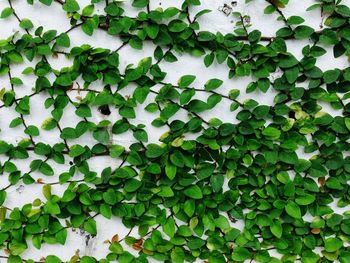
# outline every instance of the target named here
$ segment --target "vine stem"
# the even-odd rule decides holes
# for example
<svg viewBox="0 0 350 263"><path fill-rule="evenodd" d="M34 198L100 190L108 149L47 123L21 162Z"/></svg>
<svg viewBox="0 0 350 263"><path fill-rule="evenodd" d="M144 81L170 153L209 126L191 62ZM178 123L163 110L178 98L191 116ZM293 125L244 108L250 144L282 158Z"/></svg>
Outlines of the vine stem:
<svg viewBox="0 0 350 263"><path fill-rule="evenodd" d="M61 5L65 4L64 3L64 1L62 0L54 0L55 2L60 4Z"/></svg>
<svg viewBox="0 0 350 263"><path fill-rule="evenodd" d="M13 86L12 80L11 69L9 64L8 67L8 76L10 81L11 89L15 94L14 84ZM25 128L26 129L28 129L28 127L25 121L24 116L21 112L20 115L20 117ZM32 144L35 146L36 144L33 139L32 135L28 135ZM16 107L17 106L19 105L18 101L15 100Z"/></svg>
<svg viewBox="0 0 350 263"><path fill-rule="evenodd" d="M268 3L274 6L276 10L282 18L282 19L287 27L293 32L294 32L294 30L288 22L288 21L284 14L276 4L275 4L270 0L264 0Z"/></svg>
<svg viewBox="0 0 350 263"><path fill-rule="evenodd" d="M19 23L23 22L22 21L22 20L18 15L14 8L13 9L12 0L8 0L9 5L12 10L13 13ZM24 30L27 32L25 33L30 34L28 30L26 29Z"/></svg>

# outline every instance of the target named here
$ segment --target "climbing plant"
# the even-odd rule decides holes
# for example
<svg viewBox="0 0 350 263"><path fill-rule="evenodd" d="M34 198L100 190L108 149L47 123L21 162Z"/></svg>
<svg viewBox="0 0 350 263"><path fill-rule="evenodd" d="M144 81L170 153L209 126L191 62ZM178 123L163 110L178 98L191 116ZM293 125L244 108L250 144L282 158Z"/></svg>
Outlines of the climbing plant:
<svg viewBox="0 0 350 263"><path fill-rule="evenodd" d="M84 6L76 0L26 0L28 6L41 4L63 9L71 26L67 31L45 30L43 26L35 27L31 20L20 16L13 4L16 0L7 0L8 6L1 11L1 19L16 18L18 32L0 41L0 76L9 78L9 85L0 91L0 118L11 129L23 131L23 139L14 144L0 138L0 168L1 180L9 182L0 191L0 243L5 253L1 258L10 262L63 262L60 253L33 260L21 256L31 245L40 250L43 243L64 245L70 229L81 229L92 237L98 234L97 215L112 221L118 217L130 232L125 236L115 235L108 241L109 253L103 258L73 254L68 262L147 262L154 260L165 262L272 262L350 262L350 212L338 214L332 205L348 209L350 201L350 159L349 154L350 120L350 68L334 68L323 72L317 65L318 59L330 52L334 59L350 56L350 8L338 0L317 0L307 11L318 9L323 22L320 30L307 26L302 16L286 16L284 10L288 5L288 0L265 0L264 14L277 16L276 25L284 24L272 37L252 28L249 16L226 6L222 10L236 21L230 34L203 30L200 23L211 10L201 8L201 0L185 0L180 7L150 9L149 0L129 0L137 15L132 17L125 14L124 2L108 0L91 0L91 4ZM231 81L250 76L251 83L228 90L225 82L219 78L208 79L203 86L197 86L195 81L206 76L184 75L175 83L166 82L167 71L162 70L161 62L172 63L183 53L203 59L203 68L223 64ZM70 33L79 29L90 37L99 29L120 40L122 44L114 50L89 45L71 46ZM44 199L29 200L23 207L7 207L7 190L21 183L41 185ZM119 51L127 46L140 51L146 44L155 46L153 55L125 67L120 66ZM51 116L38 126L27 121L36 105L30 102L38 95ZM156 142L150 142L145 123L138 122L146 112L153 114L152 127L167 130ZM25 82L13 74L13 68L22 67L22 74L36 78L32 93L22 96L20 91ZM94 171L88 163L102 156L113 158L118 167L105 167L101 173ZM219 106L230 109L232 122L206 117ZM241 93L254 94L263 97L269 92L274 96L273 105L262 105L257 97L241 100ZM298 41L304 44L301 59L297 59L286 47ZM50 134L56 130L60 135L60 143L51 144L43 141L42 133ZM127 134L136 141L129 145L116 144L112 138ZM50 64L50 58L70 60L70 66L57 69ZM64 114L75 115L81 121L67 126L61 122ZM117 116L115 123L107 119L98 122L93 116L98 112L106 116ZM59 181L47 183L46 178L57 174L56 165L65 171L58 175ZM9 120L1 112L6 107L18 116ZM20 170L17 163L30 159L28 170ZM53 188L58 185L65 187L62 195L54 194ZM94 146L84 144L83 136L93 137ZM105 5L102 11L95 11L96 4ZM309 159L301 158L300 152L312 155ZM251 5L262 0L246 0ZM243 220L243 230L235 224ZM34 173L41 174L41 178L35 180ZM22 66L31 61L34 66ZM123 95L126 89L131 95Z"/></svg>

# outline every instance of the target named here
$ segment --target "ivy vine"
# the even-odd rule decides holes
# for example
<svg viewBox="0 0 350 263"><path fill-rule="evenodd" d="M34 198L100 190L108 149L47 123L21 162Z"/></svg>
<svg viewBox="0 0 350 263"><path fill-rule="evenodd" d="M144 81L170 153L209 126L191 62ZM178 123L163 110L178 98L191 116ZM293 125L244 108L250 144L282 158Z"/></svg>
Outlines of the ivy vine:
<svg viewBox="0 0 350 263"><path fill-rule="evenodd" d="M158 261L167 262L206 262L213 263L236 262L300 262L305 263L350 262L350 210L341 214L335 213L333 204L345 211L350 205L350 159L349 154L350 124L350 68L334 68L323 72L317 65L318 59L333 49L333 58L350 57L350 8L339 0L316 0L306 11L318 10L322 21L321 30L307 26L302 16L287 16L284 11L289 0L265 0L264 15L274 15L282 26L274 36L266 36L252 27L250 17L226 5L221 10L236 20L231 33L211 32L200 29L200 23L211 10L204 9L195 13L201 6L200 0L185 0L180 8L172 7L151 9L149 0L131 0L131 5L139 13L134 18L125 14L123 1L91 0L91 4L83 6L76 0L27 0L28 5L44 5L62 9L72 25L67 31L45 30L43 26L35 27L31 20L19 15L13 4L14 0L7 0L8 6L0 12L1 19L16 18L19 31L0 41L0 77L9 79L9 85L0 90L0 109L8 108L18 116L6 123L9 128L23 131L23 139L15 144L0 139L0 175L8 184L0 190L0 244L5 253L1 258L11 263L32 262L63 263L59 253L38 259L22 258L30 243L40 251L42 244L56 244L64 246L70 229L80 229L92 238L97 235L96 216L112 220L119 217L129 231L126 236L114 235L107 243L110 252L103 259L75 254L66 262L103 263L116 261L121 263ZM208 79L203 86L195 85L197 79L206 76L184 75L175 84L166 80L167 71L162 70L161 62L174 63L180 54L201 57L204 68L223 63L231 80L248 77L252 80L247 87L225 88L226 84L219 78ZM90 37L99 29L121 40L121 45L114 50L85 45L72 47L69 34L75 30L81 30ZM7 207L7 190L18 185L41 184L44 199L29 200L23 207ZM141 51L145 43L154 45L154 56L144 58L136 65L120 66L119 51L128 46ZM30 101L39 94L43 99L42 103L51 115L38 127L28 120L35 105ZM34 66L23 67L22 74L35 77L35 84L30 94L21 96L22 79L13 74L13 68L32 62ZM153 116L152 127L167 130L159 139L158 143L150 142L146 123L137 123L146 112ZM226 122L217 118L208 118L207 114L219 105L230 109L232 122ZM95 172L89 164L102 156L112 158L118 166L104 168L102 172ZM274 94L273 105L261 105L258 99L241 99L241 93L264 95ZM287 48L287 43L303 39L302 58L298 60ZM60 142L53 144L43 142L42 132L60 133ZM127 134L135 140L131 145L115 144L113 137ZM70 60L71 66L57 69L50 64L50 60L63 58ZM61 121L65 114L77 116L81 120L70 127ZM94 116L97 111L106 116L118 116L114 123L107 118L97 122ZM56 166L65 171L58 175L59 181L48 183L47 177L57 175ZM18 162L29 160L30 164L26 172L17 167ZM54 194L54 185L65 186L63 195ZM84 144L85 135L94 139L94 146ZM94 10L96 4L104 5L103 12ZM309 159L301 158L299 153L311 154ZM125 96L122 90L128 90L132 95ZM251 4L261 0L245 0ZM35 179L34 172L44 178ZM245 223L241 230L238 221Z"/></svg>

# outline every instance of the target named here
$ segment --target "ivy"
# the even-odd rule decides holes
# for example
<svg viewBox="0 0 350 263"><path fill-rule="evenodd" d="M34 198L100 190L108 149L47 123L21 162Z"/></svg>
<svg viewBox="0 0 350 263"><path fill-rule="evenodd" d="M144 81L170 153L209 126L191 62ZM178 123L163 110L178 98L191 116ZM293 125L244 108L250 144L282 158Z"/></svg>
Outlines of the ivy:
<svg viewBox="0 0 350 263"><path fill-rule="evenodd" d="M42 4L53 10L59 6L72 27L65 31L49 30L21 15L10 0L0 12L3 23L17 22L17 32L0 41L0 76L7 79L0 91L0 110L5 117L0 130L0 172L3 182L0 192L0 245L7 253L0 257L14 263L21 262L115 262L195 262L199 260L211 263L232 262L349 262L350 215L347 211L350 203L348 182L350 177L350 159L347 153L350 135L349 98L350 67L334 68L331 57L349 59L349 25L350 9L342 1L318 0L306 10L319 10L322 28L315 28L307 24L307 19L297 14L286 16L289 0L265 0L260 11L278 20L276 34L268 36L257 30L247 14L236 12L235 3L225 4L222 10L233 22L232 33L214 32L201 26L207 14L218 10L203 9L204 1L186 0L176 7L154 8L150 0L132 0L129 5L120 1L92 1L87 5L75 0L27 0L30 9ZM89 241L99 234L99 216L109 220L120 220L129 231L124 237L117 233L104 243L109 253L102 258L79 255L49 255L37 261L24 257L31 244L40 251L44 245L58 244L65 245L68 238L77 228ZM173 64L184 54L203 59L203 68L227 70L227 79L188 74L179 76L176 83L169 81ZM79 29L93 40L98 30L121 42L120 46L111 50L92 45L74 46L70 33ZM40 185L42 199L28 200L20 207L12 207L10 191L19 185ZM136 62L119 54L123 48L142 50L152 46L153 55ZM58 69L51 64L52 59L60 59L64 56L70 62L69 66ZM289 50L296 40L304 46L298 56ZM329 68L323 71L317 64L327 54ZM45 107L40 123L32 120L37 117L40 102ZM231 114L224 120L212 114L221 110ZM260 104L261 96L271 97L272 103ZM28 77L34 77L29 92L25 92ZM57 134L57 140L45 140L45 135ZM152 129L161 131L163 135L155 139ZM241 85L240 78L251 79L247 86ZM76 119L75 123L65 123L67 116ZM103 168L99 172L94 169L96 162ZM129 16L126 7L131 8L135 16ZM21 139L9 140L20 132ZM255 0L246 0L251 5L259 4ZM58 184L64 191L54 191ZM153 120L144 123L146 115Z"/></svg>

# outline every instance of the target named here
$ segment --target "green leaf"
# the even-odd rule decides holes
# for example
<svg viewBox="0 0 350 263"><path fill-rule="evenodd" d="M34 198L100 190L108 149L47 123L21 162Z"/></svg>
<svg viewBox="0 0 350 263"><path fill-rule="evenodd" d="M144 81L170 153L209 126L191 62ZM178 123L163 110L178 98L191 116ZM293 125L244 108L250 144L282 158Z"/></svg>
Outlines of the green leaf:
<svg viewBox="0 0 350 263"><path fill-rule="evenodd" d="M161 119L165 121L172 117L180 108L181 107L177 104L173 103L168 103L163 109L160 114Z"/></svg>
<svg viewBox="0 0 350 263"><path fill-rule="evenodd" d="M206 67L208 67L213 63L214 59L214 53L209 53L211 54L207 54L204 58L204 63Z"/></svg>
<svg viewBox="0 0 350 263"><path fill-rule="evenodd" d="M129 119L135 118L136 117L135 110L133 108L129 107L121 107L119 110L119 114L123 117Z"/></svg>
<svg viewBox="0 0 350 263"><path fill-rule="evenodd" d="M95 235L97 234L96 221L92 218L91 218L85 222L84 225L84 230L91 234L91 235Z"/></svg>
<svg viewBox="0 0 350 263"><path fill-rule="evenodd" d="M275 221L270 227L270 229L274 236L278 237L276 238L281 238L282 236L283 229L281 223L279 221Z"/></svg>
<svg viewBox="0 0 350 263"><path fill-rule="evenodd" d="M61 261L58 257L53 255L50 255L45 258L45 263L61 263Z"/></svg>
<svg viewBox="0 0 350 263"><path fill-rule="evenodd" d="M95 139L102 144L107 145L109 143L110 139L110 138L109 134L107 130L103 128L99 129L98 129L93 132L93 135L94 139Z"/></svg>
<svg viewBox="0 0 350 263"><path fill-rule="evenodd" d="M21 243L17 241L18 242L14 241L16 242L11 242L8 247L9 247L9 250L12 255L19 255L21 254L28 248L26 244L25 243Z"/></svg>
<svg viewBox="0 0 350 263"><path fill-rule="evenodd" d="M290 68L285 71L285 73L288 83L292 84L293 83L296 81L299 75L299 68L297 67L292 67L294 68Z"/></svg>
<svg viewBox="0 0 350 263"><path fill-rule="evenodd" d="M314 32L314 29L308 26L302 25L297 27L296 27L294 31L295 33L295 38L298 39L302 39L310 37Z"/></svg>
<svg viewBox="0 0 350 263"><path fill-rule="evenodd" d="M117 158L118 157L124 152L125 148L123 146L119 145L111 145L110 148L110 156L114 158Z"/></svg>
<svg viewBox="0 0 350 263"><path fill-rule="evenodd" d="M9 263L22 263L23 261L20 256L18 256L10 255L7 261Z"/></svg>
<svg viewBox="0 0 350 263"><path fill-rule="evenodd" d="M51 185L47 184L45 185L44 185L42 190L43 194L44 195L46 199L50 199L51 195L51 187L52 189Z"/></svg>
<svg viewBox="0 0 350 263"><path fill-rule="evenodd" d="M296 25L301 24L306 21L301 17L299 16L292 16L287 19L289 25Z"/></svg>
<svg viewBox="0 0 350 263"><path fill-rule="evenodd" d="M180 88L185 88L192 84L196 78L196 76L190 75L184 75L186 76L182 76L178 81L178 84Z"/></svg>
<svg viewBox="0 0 350 263"><path fill-rule="evenodd" d="M70 39L67 33L62 33L57 37L56 41L57 45L63 47L69 47L70 45Z"/></svg>
<svg viewBox="0 0 350 263"><path fill-rule="evenodd" d="M299 63L298 61L293 55L289 54L287 55L281 56L279 60L279 67L284 68L290 68L295 66Z"/></svg>
<svg viewBox="0 0 350 263"><path fill-rule="evenodd" d="M129 263L133 262L134 258L134 256L130 253L126 251L124 251L118 258L118 262L123 263Z"/></svg>
<svg viewBox="0 0 350 263"><path fill-rule="evenodd" d="M189 199L185 201L184 206L184 210L186 214L190 217L192 217L194 215L195 211L195 201L193 199Z"/></svg>
<svg viewBox="0 0 350 263"><path fill-rule="evenodd" d="M95 5L91 4L83 8L82 15L85 16L91 16L93 14L94 10L94 6Z"/></svg>
<svg viewBox="0 0 350 263"><path fill-rule="evenodd" d="M161 186L161 190L158 194L158 196L165 197L170 197L174 196L174 193L172 189L168 186Z"/></svg>
<svg viewBox="0 0 350 263"><path fill-rule="evenodd" d="M10 124L9 127L12 128L16 127L24 122L22 120L19 116L18 118L13 119Z"/></svg>
<svg viewBox="0 0 350 263"><path fill-rule="evenodd" d="M4 141L0 140L0 154L3 154L7 152L12 148L11 145Z"/></svg>
<svg viewBox="0 0 350 263"><path fill-rule="evenodd" d="M60 208L58 204L49 200L48 200L46 204L44 206L44 212L49 214L56 215L61 213L61 212Z"/></svg>
<svg viewBox="0 0 350 263"><path fill-rule="evenodd" d="M224 182L224 176L222 175L212 175L210 179L211 185L215 193L216 192L220 192L222 189Z"/></svg>
<svg viewBox="0 0 350 263"><path fill-rule="evenodd" d="M55 236L56 240L59 244L64 245L66 241L68 232L67 229L63 229L61 230L55 234Z"/></svg>
<svg viewBox="0 0 350 263"><path fill-rule="evenodd" d="M166 233L170 238L174 237L175 231L175 220L171 217L169 217L166 221L164 225L163 224L163 229L164 233Z"/></svg>
<svg viewBox="0 0 350 263"><path fill-rule="evenodd" d="M193 185L189 187L184 190L184 194L189 197L195 199L202 199L203 197L203 195L201 190L197 185Z"/></svg>
<svg viewBox="0 0 350 263"><path fill-rule="evenodd" d="M183 263L185 260L185 253L181 247L175 247L171 252L171 258L172 262L177 263Z"/></svg>
<svg viewBox="0 0 350 263"><path fill-rule="evenodd" d="M176 166L171 164L172 163L167 163L166 168L165 166L165 170L167 177L171 180L173 180L175 178L177 170L177 167Z"/></svg>
<svg viewBox="0 0 350 263"><path fill-rule="evenodd" d="M147 6L149 4L149 0L133 0L132 6L135 7L139 8L143 8Z"/></svg>
<svg viewBox="0 0 350 263"><path fill-rule="evenodd" d="M292 201L288 201L287 206L286 204L285 209L287 213L287 214L294 218L299 219L301 218L301 213L300 209L298 205Z"/></svg>
<svg viewBox="0 0 350 263"><path fill-rule="evenodd" d="M342 190L343 188L342 184L341 184L337 178L334 178L330 177L326 182L326 186L331 189Z"/></svg>
<svg viewBox="0 0 350 263"><path fill-rule="evenodd" d="M290 178L288 172L286 171L282 171L278 173L277 176L278 181L284 184L288 184L286 183L290 182Z"/></svg>
<svg viewBox="0 0 350 263"><path fill-rule="evenodd" d="M163 155L165 151L165 148L162 147L156 144L150 144L147 146L146 155L149 158L155 158L159 157Z"/></svg>
<svg viewBox="0 0 350 263"><path fill-rule="evenodd" d="M155 39L157 36L159 32L159 28L160 28L158 24L149 24L145 29L147 34L151 39Z"/></svg>
<svg viewBox="0 0 350 263"><path fill-rule="evenodd" d="M344 119L346 127L350 132L350 118L346 118Z"/></svg>
<svg viewBox="0 0 350 263"><path fill-rule="evenodd" d="M80 7L77 1L75 0L66 0L63 6L63 10L65 10L67 12L75 12L80 10Z"/></svg>
<svg viewBox="0 0 350 263"><path fill-rule="evenodd" d="M45 175L48 176L52 176L54 175L54 171L50 165L45 162L42 162L42 163L39 168L39 171Z"/></svg>
<svg viewBox="0 0 350 263"><path fill-rule="evenodd" d="M36 126L32 125L31 125L27 126L27 127L24 132L29 135L32 136L38 136L40 134L39 130Z"/></svg>
<svg viewBox="0 0 350 263"><path fill-rule="evenodd" d="M22 72L22 74L26 75L33 74L34 73L34 69L31 67L26 67Z"/></svg>
<svg viewBox="0 0 350 263"><path fill-rule="evenodd" d="M350 17L350 8L348 6L344 5L337 5L336 10L337 13L345 17Z"/></svg>
<svg viewBox="0 0 350 263"><path fill-rule="evenodd" d="M3 223L5 221L6 217L7 209L4 207L0 207L0 223Z"/></svg>
<svg viewBox="0 0 350 263"><path fill-rule="evenodd" d="M62 74L56 78L55 83L62 86L70 86L72 83L71 75L69 74Z"/></svg>
<svg viewBox="0 0 350 263"><path fill-rule="evenodd" d="M207 81L205 85L205 90L209 90L208 91L216 89L220 87L223 83L223 81L219 79L211 79Z"/></svg>
<svg viewBox="0 0 350 263"><path fill-rule="evenodd" d="M111 189L107 190L107 191L103 193L103 200L108 204L113 205L117 202L117 198L115 192Z"/></svg>
<svg viewBox="0 0 350 263"><path fill-rule="evenodd" d="M9 52L7 55L10 60L14 63L22 63L23 61L23 60L22 56L18 53L14 51L13 52Z"/></svg>
<svg viewBox="0 0 350 263"><path fill-rule="evenodd" d="M118 254L122 254L124 250L122 246L119 242L114 242L109 246L109 250L114 253Z"/></svg>
<svg viewBox="0 0 350 263"><path fill-rule="evenodd" d="M5 18L9 17L12 13L13 15L13 9L9 7L5 8L4 8L1 13L0 18Z"/></svg>
<svg viewBox="0 0 350 263"><path fill-rule="evenodd" d="M2 205L5 201L7 194L8 193L4 190L0 190L0 205Z"/></svg>
<svg viewBox="0 0 350 263"><path fill-rule="evenodd" d="M323 78L325 82L325 83L329 84L335 82L337 80L340 75L340 71L338 70L328 70L324 72Z"/></svg>
<svg viewBox="0 0 350 263"><path fill-rule="evenodd" d="M40 2L48 6L50 6L52 4L53 0L39 0Z"/></svg>
<svg viewBox="0 0 350 263"><path fill-rule="evenodd" d="M11 78L11 79L10 83L16 86L22 85L23 83L23 82L20 78L15 77Z"/></svg>
<svg viewBox="0 0 350 263"><path fill-rule="evenodd" d="M43 123L42 122L41 128L45 130L51 130L55 128L56 126L57 128L57 123L55 119L51 118L46 119Z"/></svg>
<svg viewBox="0 0 350 263"><path fill-rule="evenodd" d="M199 238L195 237L196 238L192 238L187 244L190 249L191 250L195 250L202 247L206 242L203 240Z"/></svg>
<svg viewBox="0 0 350 263"><path fill-rule="evenodd" d="M100 209L100 211L101 215L102 215L107 218L110 219L111 219L112 215L112 211L109 205L105 204L101 204Z"/></svg>
<svg viewBox="0 0 350 263"><path fill-rule="evenodd" d="M85 152L85 148L80 145L77 144L70 147L70 149L69 156L72 157L76 157L80 155Z"/></svg>
<svg viewBox="0 0 350 263"><path fill-rule="evenodd" d="M137 130L133 132L133 134L134 138L142 142L147 142L148 140L148 136L147 132L141 129L139 130Z"/></svg>
<svg viewBox="0 0 350 263"><path fill-rule="evenodd" d="M140 87L136 88L133 94L133 95L137 101L137 102L141 104L145 101L147 97L150 92L150 88L148 87Z"/></svg>
<svg viewBox="0 0 350 263"><path fill-rule="evenodd" d="M302 196L296 198L295 201L298 205L308 205L314 202L315 201L315 197L314 195L306 194Z"/></svg>
<svg viewBox="0 0 350 263"><path fill-rule="evenodd" d="M168 26L168 30L171 32L175 32L177 33L183 31L186 27L187 29L187 24L184 22L180 20L174 20L170 22Z"/></svg>
<svg viewBox="0 0 350 263"><path fill-rule="evenodd" d="M26 30L28 30L34 27L34 26L31 20L30 20L26 18L22 19L22 20L19 25L20 25L20 27Z"/></svg>
<svg viewBox="0 0 350 263"><path fill-rule="evenodd" d="M262 133L263 135L269 138L274 139L278 139L280 137L281 133L282 132L278 129L271 126L270 126L266 128L262 131Z"/></svg>
<svg viewBox="0 0 350 263"><path fill-rule="evenodd" d="M131 179L127 181L124 186L124 190L127 192L134 192L139 188L141 187L142 183L141 181L135 179Z"/></svg>
<svg viewBox="0 0 350 263"><path fill-rule="evenodd" d="M55 39L56 35L57 35L57 31L55 30L49 30L45 32L42 37L45 42L49 42Z"/></svg>
<svg viewBox="0 0 350 263"><path fill-rule="evenodd" d="M340 249L343 245L343 241L337 238L333 238L333 237L331 238L327 238L325 241L325 250L328 252L334 252Z"/></svg>
<svg viewBox="0 0 350 263"><path fill-rule="evenodd" d="M208 104L200 100L195 99L189 102L188 107L191 112L198 113L202 112L209 109Z"/></svg>
<svg viewBox="0 0 350 263"><path fill-rule="evenodd" d="M113 16L117 16L121 14L121 10L118 5L118 3L114 2L115 3L110 3L105 7L104 11L109 15Z"/></svg>
<svg viewBox="0 0 350 263"><path fill-rule="evenodd" d="M83 32L89 36L92 36L95 28L97 28L98 25L96 24L95 20L91 18L92 19L87 19L81 27L82 27Z"/></svg>
<svg viewBox="0 0 350 263"><path fill-rule="evenodd" d="M107 91L103 91L101 92L96 96L95 100L95 104L100 106L103 105L107 105L113 103L113 96L109 93Z"/></svg>
<svg viewBox="0 0 350 263"><path fill-rule="evenodd" d="M232 259L236 261L244 261L251 258L251 253L247 248L241 247L235 247L233 250Z"/></svg>
<svg viewBox="0 0 350 263"><path fill-rule="evenodd" d="M215 219L215 225L216 227L222 229L220 230L225 231L229 229L230 229L230 225L228 219L224 216L220 215L219 217Z"/></svg>
<svg viewBox="0 0 350 263"><path fill-rule="evenodd" d="M213 33L206 31L202 31L198 33L198 40L201 41L210 41L215 39L215 35Z"/></svg>

